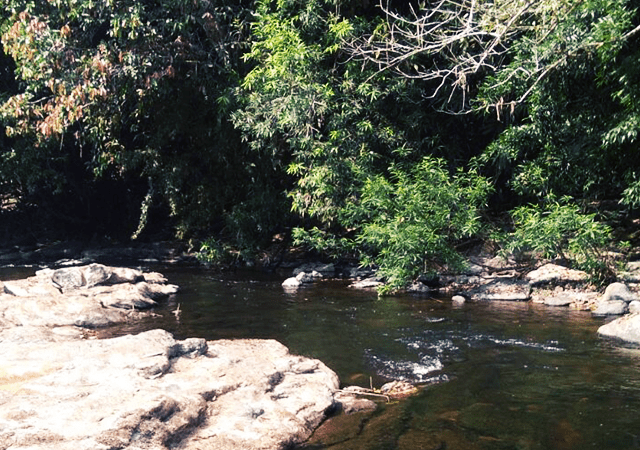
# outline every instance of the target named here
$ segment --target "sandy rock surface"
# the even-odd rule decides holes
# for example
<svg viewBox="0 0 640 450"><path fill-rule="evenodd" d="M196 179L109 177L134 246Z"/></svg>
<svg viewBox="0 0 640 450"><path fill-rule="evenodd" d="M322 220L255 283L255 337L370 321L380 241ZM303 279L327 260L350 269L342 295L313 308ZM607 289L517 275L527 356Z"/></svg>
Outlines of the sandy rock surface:
<svg viewBox="0 0 640 450"><path fill-rule="evenodd" d="M273 340L245 340L205 342L201 339L176 340L167 332L158 330L106 340L79 340L74 336L33 336L33 330L25 329L20 333L14 329L0 334L0 448L23 449L166 449L276 449L306 439L325 416L325 411L333 405L333 393L338 387L338 376L319 361L291 355L285 347Z"/></svg>

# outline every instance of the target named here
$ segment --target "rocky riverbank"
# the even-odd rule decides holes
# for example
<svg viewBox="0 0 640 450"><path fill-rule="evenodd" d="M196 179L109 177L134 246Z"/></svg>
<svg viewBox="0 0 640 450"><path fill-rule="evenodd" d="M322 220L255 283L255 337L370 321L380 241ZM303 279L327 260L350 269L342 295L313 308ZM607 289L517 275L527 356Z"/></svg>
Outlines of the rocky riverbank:
<svg viewBox="0 0 640 450"><path fill-rule="evenodd" d="M595 316L620 317L605 324L599 330L600 334L630 342L640 343L640 262L627 262L618 275L619 281L609 285L602 291L591 284L587 273L552 263L542 263L535 265L521 264L498 257L472 257L463 273L441 275L428 280L418 280L406 289L406 293L424 295L447 295L458 304L470 301L514 301L542 303L550 307L567 307L590 312ZM337 268L332 264L308 263L293 269L293 277L287 278L282 284L285 290L302 288L307 284L335 276L345 276L354 279L350 287L356 289L374 289L385 282L371 270Z"/></svg>
<svg viewBox="0 0 640 450"><path fill-rule="evenodd" d="M286 347L273 340L235 340L207 341L197 338L176 341L167 331L157 330L110 339L93 339L91 330L96 327L140 318L157 302L176 293L178 287L168 284L161 274L91 264L87 266L39 271L35 277L2 283L0 289L0 449L59 450L172 449L283 449L305 440L332 410L356 411L372 407L372 402L339 391L339 377L320 361L290 354Z"/></svg>

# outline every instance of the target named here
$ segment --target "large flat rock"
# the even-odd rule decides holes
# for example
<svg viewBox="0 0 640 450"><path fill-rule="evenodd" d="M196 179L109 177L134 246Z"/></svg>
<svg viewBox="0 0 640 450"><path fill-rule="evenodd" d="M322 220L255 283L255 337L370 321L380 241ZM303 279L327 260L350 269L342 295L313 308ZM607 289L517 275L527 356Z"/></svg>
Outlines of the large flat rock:
<svg viewBox="0 0 640 450"><path fill-rule="evenodd" d="M81 340L76 328L47 329L28 327L15 327L0 331L0 448L39 450L192 449L282 449L306 439L325 417L325 412L334 405L334 392L339 388L337 376L320 361L289 354L286 347L273 340L229 340L206 342L201 339L176 340L166 331L158 330L106 340Z"/></svg>

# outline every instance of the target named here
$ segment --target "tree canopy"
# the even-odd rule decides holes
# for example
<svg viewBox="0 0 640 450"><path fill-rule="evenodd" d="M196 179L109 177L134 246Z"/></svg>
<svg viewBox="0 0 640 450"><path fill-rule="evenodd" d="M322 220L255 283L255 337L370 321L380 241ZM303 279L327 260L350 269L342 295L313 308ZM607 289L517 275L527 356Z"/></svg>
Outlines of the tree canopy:
<svg viewBox="0 0 640 450"><path fill-rule="evenodd" d="M547 257L560 257L606 276L598 261L611 241L607 221L634 218L640 203L640 159L637 152L640 123L640 16L631 0L410 1L316 0L190 0L122 1L100 0L48 1L10 0L0 15L0 195L4 210L38 211L39 224L54 222L59 231L137 238L170 227L176 236L202 246L203 260L251 259L279 234L325 257L351 257L379 267L391 291L428 272L460 265L462 248L474 239L490 240L507 251L539 252Z"/></svg>

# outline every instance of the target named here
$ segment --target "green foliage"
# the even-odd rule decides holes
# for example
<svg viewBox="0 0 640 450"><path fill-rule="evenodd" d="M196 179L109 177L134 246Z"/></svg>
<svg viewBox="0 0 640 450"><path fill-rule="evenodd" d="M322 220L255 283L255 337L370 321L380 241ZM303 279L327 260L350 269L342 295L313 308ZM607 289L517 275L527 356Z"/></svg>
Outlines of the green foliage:
<svg viewBox="0 0 640 450"><path fill-rule="evenodd" d="M521 254L527 252L533 252L539 257L547 259L554 259L558 258L590 273L594 280L602 282L611 278L613 271L612 263L604 255L606 249L611 243L611 228L597 221L595 214L582 214L578 207L570 203L570 199L566 198L559 202L552 201L546 206L534 205L521 206L511 212L515 231L507 236L503 252Z"/></svg>
<svg viewBox="0 0 640 450"><path fill-rule="evenodd" d="M396 167L391 168L392 182L380 176L368 180L363 189L360 207L367 216L355 240L365 253L363 263L379 266L379 273L385 277L387 282L380 292L384 294L404 287L407 283L422 273L428 273L444 265L460 267L463 259L454 247L460 240L478 234L482 226L479 212L485 205L487 197L491 190L488 181L473 172L458 171L455 176L450 177L442 160L426 157L408 173Z"/></svg>
<svg viewBox="0 0 640 450"><path fill-rule="evenodd" d="M230 223L237 223L236 203L242 203L256 191L272 192L279 179L273 179L269 162L243 146L228 117L234 101L226 93L237 81L248 34L249 11L242 3L223 0L212 2L165 0L158 2L31 1L11 0L0 16L0 29L5 50L15 61L20 91L7 97L0 107L0 121L5 125L12 148L0 153L0 179L10 180L2 185L24 204L34 203L60 211L60 204L81 203L72 214L87 210L88 220L96 214L88 207L104 201L96 197L98 187L105 185L102 196L114 196L109 187L127 191L119 200L129 215L116 217L107 225L136 238L153 219L153 204L164 204L173 218L177 236L182 238L211 229L219 231L228 214ZM272 205L284 196L277 195L257 213Z"/></svg>
<svg viewBox="0 0 640 450"><path fill-rule="evenodd" d="M625 0L594 0L586 2L572 3L557 2L565 9L563 14L550 17L549 22L538 21L508 49L513 58L483 82L477 99L486 107L494 104L499 118L510 125L475 161L480 169L500 184L496 189L517 195L521 202L543 202L548 195L566 195L579 199L627 198L626 204L633 204L633 188L629 185L639 168L637 154L639 114L637 99L640 95L637 36L639 28L631 29L634 11ZM532 73L541 73L534 84L528 83ZM549 2L550 8L557 3Z"/></svg>
<svg viewBox="0 0 640 450"><path fill-rule="evenodd" d="M416 16L439 3L430 31L411 18L411 8L392 2L386 10L358 0L251 0L67 1L8 0L0 15L1 46L10 58L0 58L0 140L0 197L20 206L34 205L76 221L80 230L114 209L103 205L108 196L123 204L108 226L120 226L126 235L142 236L162 212L170 216L178 238L213 236L202 244L201 260L226 264L249 259L277 233L292 226L294 242L331 257L358 256L364 264L375 264L389 281L383 292L399 289L408 281L443 266L455 266L462 260L455 247L463 240L484 233L481 213L488 203L498 215L511 207L515 230L505 250L536 252L545 257L562 257L597 273L609 230L574 205L602 199L620 201L631 215L640 204L638 143L640 132L640 57L638 14L628 0L556 0L426 3L413 10ZM553 197L569 196L576 201L550 202ZM384 60L400 48L397 61ZM442 115L442 109L468 114ZM16 83L8 81L15 64ZM357 59L354 45L364 52ZM457 101L461 107L443 108Z"/></svg>
<svg viewBox="0 0 640 450"><path fill-rule="evenodd" d="M225 266L234 263L234 256L232 252L232 248L226 244L214 238L209 238L201 243L199 251L196 254L196 258L202 263L209 266Z"/></svg>

